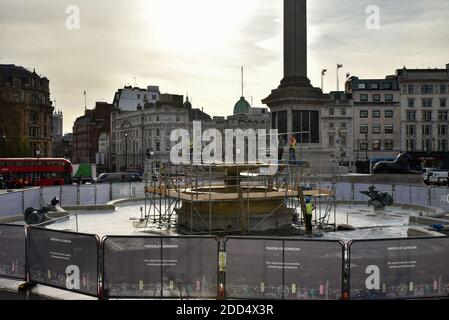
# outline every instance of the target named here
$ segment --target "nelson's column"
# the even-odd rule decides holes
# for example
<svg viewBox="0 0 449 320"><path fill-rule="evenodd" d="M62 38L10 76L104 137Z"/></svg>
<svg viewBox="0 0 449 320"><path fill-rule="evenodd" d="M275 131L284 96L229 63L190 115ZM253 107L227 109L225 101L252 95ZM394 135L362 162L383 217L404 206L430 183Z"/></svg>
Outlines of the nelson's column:
<svg viewBox="0 0 449 320"><path fill-rule="evenodd" d="M308 160L314 166L314 161L319 159L325 162L330 159L329 154L322 146L321 110L329 100L320 88L314 88L307 76L307 5L306 0L284 0L284 76L278 88L273 90L269 96L261 101L270 108L272 116L272 129L278 129L286 144L291 135L295 135L298 142L298 159Z"/></svg>

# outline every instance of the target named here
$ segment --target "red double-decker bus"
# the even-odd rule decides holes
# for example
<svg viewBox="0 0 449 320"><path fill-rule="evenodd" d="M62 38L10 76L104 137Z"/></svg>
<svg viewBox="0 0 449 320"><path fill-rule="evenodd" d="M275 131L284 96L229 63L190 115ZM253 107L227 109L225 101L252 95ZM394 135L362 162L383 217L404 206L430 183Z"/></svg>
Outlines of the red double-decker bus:
<svg viewBox="0 0 449 320"><path fill-rule="evenodd" d="M4 187L12 189L33 186L51 186L71 184L72 170L72 163L66 159L60 158L0 158L0 183Z"/></svg>

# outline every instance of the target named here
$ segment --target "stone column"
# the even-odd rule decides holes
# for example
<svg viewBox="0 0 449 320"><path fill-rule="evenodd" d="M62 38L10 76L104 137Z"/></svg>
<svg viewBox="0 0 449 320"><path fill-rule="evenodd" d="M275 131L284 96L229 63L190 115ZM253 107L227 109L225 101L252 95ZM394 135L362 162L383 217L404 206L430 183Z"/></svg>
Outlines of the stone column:
<svg viewBox="0 0 449 320"><path fill-rule="evenodd" d="M291 86L300 87L311 87L310 82L307 76L307 4L306 0L284 0L284 78L281 83L281 87Z"/></svg>

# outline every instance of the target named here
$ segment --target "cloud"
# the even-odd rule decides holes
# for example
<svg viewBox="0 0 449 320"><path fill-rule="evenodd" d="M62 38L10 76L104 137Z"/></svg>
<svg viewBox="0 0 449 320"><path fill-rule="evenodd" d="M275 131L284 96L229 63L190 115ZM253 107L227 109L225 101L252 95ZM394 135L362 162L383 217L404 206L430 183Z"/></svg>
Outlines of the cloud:
<svg viewBox="0 0 449 320"><path fill-rule="evenodd" d="M188 91L196 103L213 115L229 115L240 95L240 66L245 65L245 95L258 101L267 96L282 78L282 4L282 0L168 0L97 1L85 0L1 0L0 5L0 63L13 63L35 69L51 80L51 96L64 111L65 130L69 131L76 117L82 114L84 107L83 91L88 90L88 106L92 107L97 99L112 102L115 91L126 84L133 84L135 77L139 86L159 85L162 91L183 94ZM423 58L425 66L442 67L448 62L449 21L446 16L449 9L448 0L419 1L415 0L322 0L309 2L309 76L315 85L319 85L321 68L325 67L329 69L325 84L327 89L335 89L335 63L344 63L345 71L364 77L382 77L405 65L413 67L421 66ZM78 5L81 11L81 30L71 32L65 28L65 7L70 4ZM368 30L365 25L367 5L377 5L380 9L380 30Z"/></svg>

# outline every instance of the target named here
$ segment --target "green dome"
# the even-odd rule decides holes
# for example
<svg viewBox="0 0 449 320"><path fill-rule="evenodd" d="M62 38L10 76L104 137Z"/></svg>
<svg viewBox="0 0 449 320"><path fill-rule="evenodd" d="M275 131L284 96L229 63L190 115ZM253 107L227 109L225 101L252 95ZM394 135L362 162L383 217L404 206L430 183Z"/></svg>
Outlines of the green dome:
<svg viewBox="0 0 449 320"><path fill-rule="evenodd" d="M244 97L241 97L239 101L235 104L234 111L234 115L239 114L247 114L249 113L251 109L251 105L246 101Z"/></svg>

